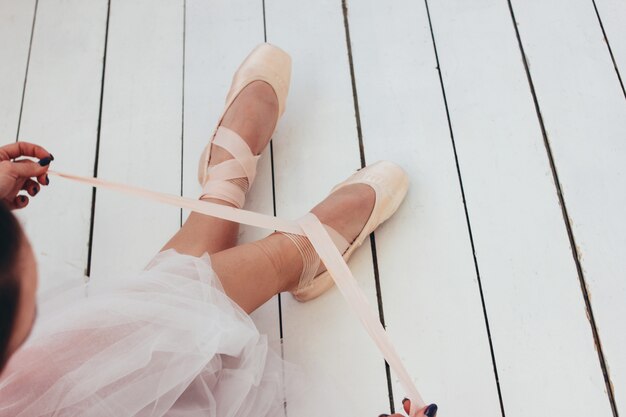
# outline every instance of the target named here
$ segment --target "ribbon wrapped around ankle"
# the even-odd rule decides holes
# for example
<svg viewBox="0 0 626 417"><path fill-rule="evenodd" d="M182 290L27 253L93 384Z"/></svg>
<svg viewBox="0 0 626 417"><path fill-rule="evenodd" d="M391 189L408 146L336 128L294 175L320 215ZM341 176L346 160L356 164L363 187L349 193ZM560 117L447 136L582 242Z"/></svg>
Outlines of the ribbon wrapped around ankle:
<svg viewBox="0 0 626 417"><path fill-rule="evenodd" d="M89 185L119 191L219 218L262 228L303 235L309 239L350 307L361 321L365 329L380 350L389 365L398 377L402 386L411 402L410 416L416 416L419 409L423 408L425 404L383 327L364 294L356 282L349 268L320 221L313 213L308 213L296 221L290 221L250 211L170 194L152 191L129 185L111 182L97 178L85 177L49 170L48 174L57 176Z"/></svg>

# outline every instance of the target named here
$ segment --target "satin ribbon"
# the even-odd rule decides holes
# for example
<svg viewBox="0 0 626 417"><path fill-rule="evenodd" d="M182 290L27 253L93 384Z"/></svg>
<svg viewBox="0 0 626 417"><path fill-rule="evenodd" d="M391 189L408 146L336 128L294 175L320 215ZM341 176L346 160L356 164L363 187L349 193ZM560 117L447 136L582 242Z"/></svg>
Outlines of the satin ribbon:
<svg viewBox="0 0 626 417"><path fill-rule="evenodd" d="M246 210L169 194L152 191L133 186L103 180L98 178L85 177L49 170L48 174L57 176L92 186L114 190L223 219L266 229L292 233L306 236L310 241L350 307L360 320L367 332L381 352L389 365L398 377L402 386L411 402L410 416L416 416L418 410L425 406L424 402L382 325L363 292L358 285L345 261L318 218L310 212L294 222Z"/></svg>

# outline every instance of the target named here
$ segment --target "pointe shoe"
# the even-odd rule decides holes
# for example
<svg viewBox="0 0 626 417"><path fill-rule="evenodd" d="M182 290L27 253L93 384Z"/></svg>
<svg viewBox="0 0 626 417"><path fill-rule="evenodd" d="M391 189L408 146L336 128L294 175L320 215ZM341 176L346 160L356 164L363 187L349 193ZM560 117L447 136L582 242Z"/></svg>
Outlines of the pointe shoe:
<svg viewBox="0 0 626 417"><path fill-rule="evenodd" d="M329 194L350 184L361 183L370 185L375 191L375 203L369 218L357 237L350 243L343 236L330 226L323 224L346 262L354 252L373 231L396 211L402 202L408 190L408 177L403 169L398 165L389 161L379 161L358 170L347 179L333 187ZM290 293L299 301L304 302L316 298L329 289L334 285L334 280L326 270L318 275L316 273L319 268L320 259L307 237L295 234L284 233L293 241L302 255L303 263L303 268L298 287Z"/></svg>
<svg viewBox="0 0 626 417"><path fill-rule="evenodd" d="M247 56L234 75L231 86L226 98L225 108L208 143L201 154L198 169L198 180L203 188L200 198L216 198L230 203L239 208L243 207L247 190L251 187L256 175L256 164L261 155L254 155L245 141L236 132L221 125L224 116L241 91L252 82L260 80L266 82L273 88L278 100L278 119L284 113L286 98L288 93L291 73L291 59L289 55L279 48L268 43L264 43L259 45ZM220 146L235 157L209 167L209 162L212 144ZM247 187L243 187L245 183L247 177ZM238 179L234 183L228 180Z"/></svg>

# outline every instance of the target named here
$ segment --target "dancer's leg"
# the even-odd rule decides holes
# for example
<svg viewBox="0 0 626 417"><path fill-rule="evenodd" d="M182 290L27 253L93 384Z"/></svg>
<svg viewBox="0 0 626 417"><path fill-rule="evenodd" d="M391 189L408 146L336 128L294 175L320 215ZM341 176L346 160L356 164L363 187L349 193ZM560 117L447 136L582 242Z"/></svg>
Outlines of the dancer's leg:
<svg viewBox="0 0 626 417"><path fill-rule="evenodd" d="M238 97L232 104L223 118L221 125L238 133L246 142L254 154L259 154L266 146L275 127L278 109L278 100L271 86L263 81L255 81L242 90ZM210 254L235 246L238 232L238 224L225 220L197 213L191 213L184 225L160 251L173 248L182 253L199 256L206 252ZM212 146L209 167L233 157L230 153L219 146ZM226 205L232 205L221 200L205 197L205 201ZM237 179L232 181L247 187L247 179Z"/></svg>
<svg viewBox="0 0 626 417"><path fill-rule="evenodd" d="M291 240L281 233L273 233L264 239L221 251L211 256L212 265L228 295L249 314L276 294L285 291L296 289L303 266L301 254ZM323 223L332 226L350 242L359 234L370 215L374 205L375 197L374 189L364 184L354 184L342 188L333 193L311 210Z"/></svg>
<svg viewBox="0 0 626 417"><path fill-rule="evenodd" d="M294 282L296 285L302 269L302 262L300 254L294 244L283 235L278 233L274 233L261 240L240 245L211 255L212 266L220 280L227 295L249 314L277 294L290 288Z"/></svg>

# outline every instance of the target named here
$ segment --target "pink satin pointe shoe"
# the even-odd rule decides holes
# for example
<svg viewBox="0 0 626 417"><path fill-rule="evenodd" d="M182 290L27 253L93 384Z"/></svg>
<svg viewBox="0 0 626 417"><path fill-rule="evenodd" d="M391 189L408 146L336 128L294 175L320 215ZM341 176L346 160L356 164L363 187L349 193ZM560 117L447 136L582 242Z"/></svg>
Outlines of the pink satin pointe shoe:
<svg viewBox="0 0 626 417"><path fill-rule="evenodd" d="M265 81L273 88L278 100L278 119L283 114L290 83L291 67L291 59L289 55L279 48L268 43L264 43L257 46L246 58L235 73L231 86L226 98L226 105L209 142L204 149L200 158L198 170L198 179L203 188L200 198L216 198L230 203L239 208L243 207L247 190L251 187L256 175L256 167L260 154L254 155L246 142L238 133L221 125L224 115L243 89L254 81ZM209 167L209 162L212 144L222 147L234 157ZM247 178L247 187L244 183Z"/></svg>
<svg viewBox="0 0 626 417"><path fill-rule="evenodd" d="M395 212L403 201L408 190L408 177L403 169L398 165L389 161L378 161L357 171L348 178L331 189L330 194L343 187L353 184L360 183L369 185L375 190L375 203L369 218L356 238L351 242L330 226L323 224L346 262L354 252L375 229ZM291 292L297 300L303 302L316 298L329 289L334 285L334 281L330 274L326 271L316 275L321 261L307 237L295 234L283 233L291 239L301 253L303 261L303 268L298 287Z"/></svg>

